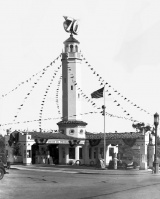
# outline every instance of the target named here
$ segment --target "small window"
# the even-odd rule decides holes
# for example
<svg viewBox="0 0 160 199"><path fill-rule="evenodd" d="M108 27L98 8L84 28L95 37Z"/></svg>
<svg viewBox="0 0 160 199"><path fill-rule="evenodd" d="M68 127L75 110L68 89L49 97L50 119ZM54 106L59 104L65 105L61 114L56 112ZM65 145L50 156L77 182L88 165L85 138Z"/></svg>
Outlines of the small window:
<svg viewBox="0 0 160 199"><path fill-rule="evenodd" d="M64 78L64 83L66 83L66 78Z"/></svg>
<svg viewBox="0 0 160 199"><path fill-rule="evenodd" d="M104 157L104 149L102 148L100 148L100 153L102 160Z"/></svg>
<svg viewBox="0 0 160 199"><path fill-rule="evenodd" d="M83 159L82 148L79 148L79 159Z"/></svg>
<svg viewBox="0 0 160 199"><path fill-rule="evenodd" d="M62 157L64 160L65 156L65 150L66 149L62 148Z"/></svg>
<svg viewBox="0 0 160 199"><path fill-rule="evenodd" d="M64 133L64 129L61 129L60 131L63 135Z"/></svg>
<svg viewBox="0 0 160 199"><path fill-rule="evenodd" d="M30 158L31 156L31 150L27 150L27 158Z"/></svg>
<svg viewBox="0 0 160 199"><path fill-rule="evenodd" d="M92 148L89 148L89 159L92 159Z"/></svg>
<svg viewBox="0 0 160 199"><path fill-rule="evenodd" d="M113 158L114 152L114 148L109 148L109 156L112 156Z"/></svg>
<svg viewBox="0 0 160 199"><path fill-rule="evenodd" d="M74 134L74 129L70 129L69 133L72 134Z"/></svg>
<svg viewBox="0 0 160 199"><path fill-rule="evenodd" d="M71 90L73 90L73 86L71 86Z"/></svg>
<svg viewBox="0 0 160 199"><path fill-rule="evenodd" d="M69 148L69 159L75 159L75 148Z"/></svg>
<svg viewBox="0 0 160 199"><path fill-rule="evenodd" d="M96 148L94 151L94 159L96 159Z"/></svg>
<svg viewBox="0 0 160 199"><path fill-rule="evenodd" d="M78 92L78 98L80 98L80 94Z"/></svg>
<svg viewBox="0 0 160 199"><path fill-rule="evenodd" d="M83 129L81 129L80 132L80 134L83 134Z"/></svg>

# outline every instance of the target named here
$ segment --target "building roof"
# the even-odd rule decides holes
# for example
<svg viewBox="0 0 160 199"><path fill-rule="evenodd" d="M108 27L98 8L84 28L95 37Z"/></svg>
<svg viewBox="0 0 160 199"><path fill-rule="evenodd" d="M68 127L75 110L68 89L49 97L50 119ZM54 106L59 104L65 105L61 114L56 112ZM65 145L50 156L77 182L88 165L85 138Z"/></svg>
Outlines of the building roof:
<svg viewBox="0 0 160 199"><path fill-rule="evenodd" d="M65 135L61 133L48 133L34 132L28 132L28 134L32 136L32 139L37 139L41 138L46 139L73 139L73 137Z"/></svg>
<svg viewBox="0 0 160 199"><path fill-rule="evenodd" d="M106 140L110 140L123 139L135 139L141 137L142 135L141 133L131 132L127 133L129 132L124 132L126 133L105 133ZM86 139L104 139L104 133L94 133L96 134L92 133L86 132Z"/></svg>
<svg viewBox="0 0 160 199"><path fill-rule="evenodd" d="M67 121L64 120L59 122L58 121L57 125L64 124L74 124L83 125L81 126L87 125L87 123L82 121L76 120L69 120L71 121L65 120Z"/></svg>
<svg viewBox="0 0 160 199"><path fill-rule="evenodd" d="M81 43L72 36L74 35L70 35L70 37L62 43L65 43L63 44L70 43L79 43L77 44Z"/></svg>
<svg viewBox="0 0 160 199"><path fill-rule="evenodd" d="M86 132L86 138L77 138L60 133L48 133L32 132L28 132L32 137L32 139L41 139L39 138L48 139L59 139L76 140L74 139L79 140L83 140L87 139L85 140L96 139L104 139L104 133L97 133L93 134L95 133ZM141 137L142 135L141 133L131 132L127 133L127 132L123 133L105 133L106 140L110 140L125 139L136 139Z"/></svg>

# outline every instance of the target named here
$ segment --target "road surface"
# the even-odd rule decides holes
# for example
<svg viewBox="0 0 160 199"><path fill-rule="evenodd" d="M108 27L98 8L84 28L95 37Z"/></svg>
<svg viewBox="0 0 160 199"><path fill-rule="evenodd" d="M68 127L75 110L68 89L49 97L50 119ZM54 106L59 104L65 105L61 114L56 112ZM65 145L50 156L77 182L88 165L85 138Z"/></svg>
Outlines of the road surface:
<svg viewBox="0 0 160 199"><path fill-rule="evenodd" d="M150 171L130 170L107 170L85 169L59 168L61 167L51 168L19 166L14 166L9 171L0 182L0 199L67 199L107 199L144 199L142 198L149 199L159 199L160 195L160 174L154 174Z"/></svg>

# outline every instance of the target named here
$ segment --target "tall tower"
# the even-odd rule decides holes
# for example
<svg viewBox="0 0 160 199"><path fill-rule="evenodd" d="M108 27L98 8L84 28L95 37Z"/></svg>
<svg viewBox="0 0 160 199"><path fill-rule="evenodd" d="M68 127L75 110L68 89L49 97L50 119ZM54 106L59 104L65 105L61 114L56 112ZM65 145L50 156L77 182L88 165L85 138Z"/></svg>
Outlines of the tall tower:
<svg viewBox="0 0 160 199"><path fill-rule="evenodd" d="M69 38L64 42L64 53L62 53L62 121L58 122L57 124L59 127L59 131L64 134L75 137L80 138L85 138L85 128L87 124L86 122L81 121L81 96L77 89L76 90L76 85L78 85L78 87L81 87L81 80L82 82L81 73L81 55L79 51L79 41L74 38L72 34L71 34Z"/></svg>

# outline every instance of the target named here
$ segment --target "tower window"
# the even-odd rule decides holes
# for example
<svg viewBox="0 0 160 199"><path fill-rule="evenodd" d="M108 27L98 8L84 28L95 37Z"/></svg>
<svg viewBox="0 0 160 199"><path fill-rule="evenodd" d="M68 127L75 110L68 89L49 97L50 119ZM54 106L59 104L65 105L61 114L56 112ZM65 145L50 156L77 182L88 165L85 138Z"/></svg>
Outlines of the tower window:
<svg viewBox="0 0 160 199"><path fill-rule="evenodd" d="M76 52L78 52L78 46L77 45L75 46Z"/></svg>
<svg viewBox="0 0 160 199"><path fill-rule="evenodd" d="M69 45L68 47L68 44L65 48L65 52L68 52Z"/></svg>
<svg viewBox="0 0 160 199"><path fill-rule="evenodd" d="M73 52L73 45L70 45L70 52Z"/></svg>
<svg viewBox="0 0 160 199"><path fill-rule="evenodd" d="M73 86L71 86L71 90L73 90Z"/></svg>

